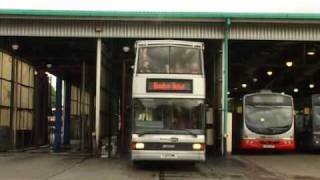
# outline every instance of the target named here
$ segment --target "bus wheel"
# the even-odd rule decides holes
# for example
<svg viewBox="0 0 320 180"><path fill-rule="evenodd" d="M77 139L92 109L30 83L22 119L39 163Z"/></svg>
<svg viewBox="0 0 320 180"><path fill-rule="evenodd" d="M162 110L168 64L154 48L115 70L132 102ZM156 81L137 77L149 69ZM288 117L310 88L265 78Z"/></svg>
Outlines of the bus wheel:
<svg viewBox="0 0 320 180"><path fill-rule="evenodd" d="M133 166L138 168L142 166L142 162L140 161L132 161L132 164Z"/></svg>

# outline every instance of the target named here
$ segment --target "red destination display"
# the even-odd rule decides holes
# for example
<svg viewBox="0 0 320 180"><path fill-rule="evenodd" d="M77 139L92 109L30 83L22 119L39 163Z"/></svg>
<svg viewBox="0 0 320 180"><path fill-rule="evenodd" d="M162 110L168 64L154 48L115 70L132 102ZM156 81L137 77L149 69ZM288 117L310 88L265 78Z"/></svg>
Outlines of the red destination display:
<svg viewBox="0 0 320 180"><path fill-rule="evenodd" d="M147 92L177 92L188 93L192 93L192 80L181 80L163 79L147 79Z"/></svg>

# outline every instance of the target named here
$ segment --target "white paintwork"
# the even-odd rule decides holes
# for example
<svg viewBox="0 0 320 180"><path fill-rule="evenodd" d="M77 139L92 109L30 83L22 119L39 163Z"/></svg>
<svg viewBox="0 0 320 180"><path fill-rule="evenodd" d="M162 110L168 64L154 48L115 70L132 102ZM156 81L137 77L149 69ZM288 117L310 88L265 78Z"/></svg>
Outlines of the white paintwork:
<svg viewBox="0 0 320 180"><path fill-rule="evenodd" d="M137 73L138 61L139 54L137 53L135 60L135 66L133 78L132 94L133 98L169 98L167 99L178 98L182 99L186 98L191 99L189 98L205 99L205 83L204 70L202 75L182 74L145 74ZM146 150L131 150L131 156L132 160L160 160L171 161L169 160L177 161L181 160L188 161L205 161L205 151L180 151ZM193 89L192 93L183 93L161 92L163 93L155 92L146 92L147 78L152 79L180 79L193 80L192 89ZM140 136L137 134L132 134L131 142L143 142L166 143L172 143L172 138L178 140L173 143L205 143L205 134L195 136L187 134L145 134ZM203 49L203 43L187 41L163 40L153 40L149 41L138 41L136 44L136 48L147 46L172 46L191 47L196 48ZM202 60L201 58L202 69L204 69L203 65L203 51L201 54ZM168 158L165 157L168 155Z"/></svg>
<svg viewBox="0 0 320 180"><path fill-rule="evenodd" d="M167 46L168 44L171 45L178 45L196 47L204 49L204 44L201 42L188 41L174 40L140 40L136 42L135 46L138 47L146 46L150 45L155 46Z"/></svg>
<svg viewBox="0 0 320 180"><path fill-rule="evenodd" d="M197 135L195 138L193 135L177 134L160 134L162 135L156 134L147 134L140 136L137 134L132 134L132 142L154 142L165 143L169 143L171 142L171 138L178 138L178 143L188 143L186 142L193 143L204 143L205 141L205 136L203 135Z"/></svg>
<svg viewBox="0 0 320 180"><path fill-rule="evenodd" d="M227 154L231 154L232 152L232 129L233 131L232 126L232 113L229 112L228 115L227 120L226 124L227 122L227 130L226 145L226 150Z"/></svg>
<svg viewBox="0 0 320 180"><path fill-rule="evenodd" d="M131 153L131 159L135 161L139 160L140 161L150 160L155 161L205 161L205 151L178 151L156 150L158 151L150 150L133 150Z"/></svg>

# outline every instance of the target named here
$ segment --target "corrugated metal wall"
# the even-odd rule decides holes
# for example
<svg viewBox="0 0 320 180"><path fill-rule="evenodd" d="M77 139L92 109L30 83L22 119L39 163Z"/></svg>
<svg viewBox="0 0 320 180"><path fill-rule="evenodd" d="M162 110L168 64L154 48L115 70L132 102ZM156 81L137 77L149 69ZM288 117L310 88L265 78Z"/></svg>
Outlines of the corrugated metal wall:
<svg viewBox="0 0 320 180"><path fill-rule="evenodd" d="M80 130L81 115L87 117L88 117L90 113L89 111L90 101L90 95L88 91L84 92L83 97L85 99L81 99L81 89L78 87L74 85L72 85L71 88L71 105L70 109L71 121L71 138L74 139L80 139L81 129ZM81 112L81 104L82 102L83 110L82 115Z"/></svg>
<svg viewBox="0 0 320 180"><path fill-rule="evenodd" d="M48 20L30 20L0 19L0 36L25 36L58 37L103 37L110 38L114 37L123 38L170 38L203 39L222 39L224 27L223 23L169 22L164 22L156 21L152 22L132 21L86 21ZM283 40L306 41L316 41L320 40L320 24L303 24L281 23L232 23L230 34L230 39L249 40Z"/></svg>
<svg viewBox="0 0 320 180"><path fill-rule="evenodd" d="M151 22L131 21L127 22L123 21L77 21L55 20L24 20L4 19L0 19L0 36L31 36L54 37L110 37L133 38L185 38L190 39L194 38L207 39L219 39L223 38L223 24L211 23L193 23L171 22ZM96 32L100 30L101 28L101 32Z"/></svg>
<svg viewBox="0 0 320 180"><path fill-rule="evenodd" d="M7 53L0 50L0 126L11 128L15 132L14 139L15 144L20 147L31 145L32 141L32 135L34 116L34 107L33 103L34 97L34 68L30 65L24 62L24 60L13 56ZM13 92L14 97L11 96ZM9 139L9 135L7 138Z"/></svg>
<svg viewBox="0 0 320 180"><path fill-rule="evenodd" d="M11 90L12 72L12 57L9 55L5 53L0 52L0 126L10 126L10 117L11 97Z"/></svg>
<svg viewBox="0 0 320 180"><path fill-rule="evenodd" d="M230 39L247 40L280 40L301 41L320 41L320 24L300 24L276 23L278 24L270 23L238 23L236 24L232 24L230 34Z"/></svg>

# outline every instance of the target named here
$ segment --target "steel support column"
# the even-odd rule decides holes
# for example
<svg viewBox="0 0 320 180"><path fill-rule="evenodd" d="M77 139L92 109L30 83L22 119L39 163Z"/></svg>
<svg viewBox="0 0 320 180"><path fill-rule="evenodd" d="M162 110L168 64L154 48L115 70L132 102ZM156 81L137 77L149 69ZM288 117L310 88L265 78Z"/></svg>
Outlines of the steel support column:
<svg viewBox="0 0 320 180"><path fill-rule="evenodd" d="M123 62L122 65L122 83L121 100L121 129L120 127L121 133L121 149L123 152L125 148L124 144L125 144L125 126L125 113L126 105L125 107L126 95L126 62Z"/></svg>
<svg viewBox="0 0 320 180"><path fill-rule="evenodd" d="M231 23L231 19L226 19L225 26L224 36L223 47L223 68L222 66L223 72L223 91L222 95L223 103L223 122L222 120L223 136L222 140L221 151L222 155L224 155L225 154L226 140L227 135L228 137L227 130L228 110L228 71L229 65L228 67L229 55L228 57L229 51L229 36Z"/></svg>
<svg viewBox="0 0 320 180"><path fill-rule="evenodd" d="M56 103L55 108L56 106L55 117L55 132L54 147L54 151L56 152L60 150L61 140L61 128L62 122L61 124L62 110L62 78L57 76L56 81Z"/></svg>
<svg viewBox="0 0 320 180"><path fill-rule="evenodd" d="M65 145L69 145L70 143L70 126L71 120L70 116L71 100L71 83L69 81L65 81L65 105L64 122L64 131L63 144Z"/></svg>
<svg viewBox="0 0 320 180"><path fill-rule="evenodd" d="M99 38L98 40L97 38L97 43L96 60L96 99L95 122L95 129L96 143L96 147L99 148L100 138L100 105L101 85L101 54L102 56L101 49L101 38Z"/></svg>
<svg viewBox="0 0 320 180"><path fill-rule="evenodd" d="M80 105L80 109L81 125L80 124L81 130L81 138L80 143L81 141L81 148L80 146L81 152L83 152L85 151L86 142L85 141L85 131L86 125L85 127L86 122L85 109L85 89L86 89L85 85L86 73L85 68L86 70L86 64L84 60L83 59L82 66L82 73L81 71L82 76L81 83L81 94Z"/></svg>

